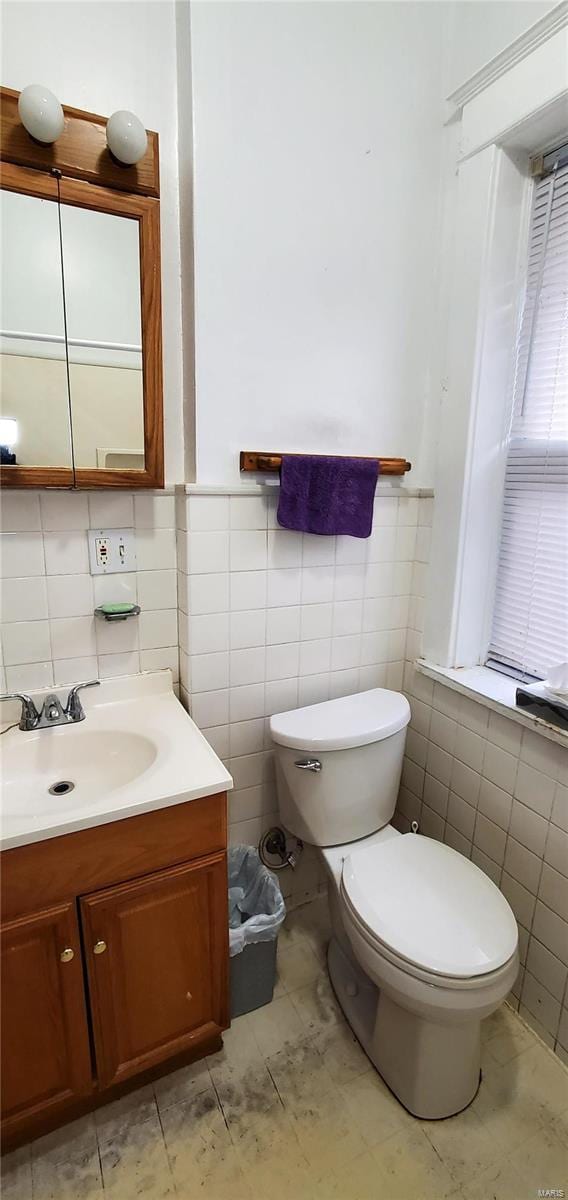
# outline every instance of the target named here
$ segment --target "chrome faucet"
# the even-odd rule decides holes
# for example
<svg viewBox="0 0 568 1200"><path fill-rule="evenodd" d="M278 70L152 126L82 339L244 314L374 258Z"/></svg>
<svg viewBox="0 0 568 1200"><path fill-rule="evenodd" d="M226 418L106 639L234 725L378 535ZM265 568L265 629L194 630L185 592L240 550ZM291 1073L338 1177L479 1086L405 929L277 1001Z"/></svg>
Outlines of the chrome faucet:
<svg viewBox="0 0 568 1200"><path fill-rule="evenodd" d="M85 715L78 692L84 688L101 685L99 680L93 680L74 685L69 692L66 704L62 706L57 696L50 694L46 697L39 712L32 698L27 694L17 692L0 696L0 701L15 700L20 700L22 705L19 727L21 731L29 731L61 725L76 723L84 719Z"/></svg>

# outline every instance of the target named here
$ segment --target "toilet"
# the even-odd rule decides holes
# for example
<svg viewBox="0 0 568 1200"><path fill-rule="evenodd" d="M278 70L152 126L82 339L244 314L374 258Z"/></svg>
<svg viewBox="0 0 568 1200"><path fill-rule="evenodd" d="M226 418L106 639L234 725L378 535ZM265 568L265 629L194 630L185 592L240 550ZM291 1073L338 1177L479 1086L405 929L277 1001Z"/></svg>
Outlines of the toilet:
<svg viewBox="0 0 568 1200"><path fill-rule="evenodd" d="M511 908L495 884L469 860L446 845L416 833L401 834L389 823L395 812L410 708L404 695L384 689L373 690L274 715L269 723L275 748L279 812L284 825L293 835L320 849L327 871L332 933L328 954L328 970L334 990L351 1028L390 1089L413 1115L423 1119L445 1118L464 1109L473 1100L480 1082L480 1022L497 1008L510 991L518 972L518 930Z"/></svg>

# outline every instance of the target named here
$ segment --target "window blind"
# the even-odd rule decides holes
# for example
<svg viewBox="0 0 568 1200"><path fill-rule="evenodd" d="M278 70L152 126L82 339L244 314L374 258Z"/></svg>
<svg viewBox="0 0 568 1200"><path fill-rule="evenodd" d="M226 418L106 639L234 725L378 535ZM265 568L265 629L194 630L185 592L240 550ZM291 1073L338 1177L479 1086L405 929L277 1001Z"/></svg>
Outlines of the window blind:
<svg viewBox="0 0 568 1200"><path fill-rule="evenodd" d="M551 666L568 660L568 162L536 183L532 214L525 298L517 345L512 415L506 468L502 522L493 623L487 663L516 674L543 679Z"/></svg>

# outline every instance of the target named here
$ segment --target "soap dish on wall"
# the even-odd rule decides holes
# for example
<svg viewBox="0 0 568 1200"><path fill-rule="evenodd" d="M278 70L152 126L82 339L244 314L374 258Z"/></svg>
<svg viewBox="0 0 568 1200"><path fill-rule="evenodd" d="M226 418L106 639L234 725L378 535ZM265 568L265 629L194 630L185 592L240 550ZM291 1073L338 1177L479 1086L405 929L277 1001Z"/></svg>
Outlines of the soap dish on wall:
<svg viewBox="0 0 568 1200"><path fill-rule="evenodd" d="M139 615L141 610L139 605L128 603L105 603L95 609L95 616L101 619L112 622L125 620L130 617Z"/></svg>

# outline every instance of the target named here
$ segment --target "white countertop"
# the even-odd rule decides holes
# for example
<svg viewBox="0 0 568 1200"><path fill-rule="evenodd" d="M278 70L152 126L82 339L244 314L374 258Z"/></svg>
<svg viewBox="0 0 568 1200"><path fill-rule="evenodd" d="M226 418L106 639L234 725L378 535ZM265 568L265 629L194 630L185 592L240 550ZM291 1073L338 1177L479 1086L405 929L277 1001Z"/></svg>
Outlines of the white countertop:
<svg viewBox="0 0 568 1200"><path fill-rule="evenodd" d="M70 833L232 789L231 776L175 696L169 670L102 681L101 686L80 692L86 718L77 724L29 732L11 729L0 736L0 849L7 849ZM61 779L75 783L72 792L58 796L49 793L48 788ZM65 699L66 689L51 689Z"/></svg>

